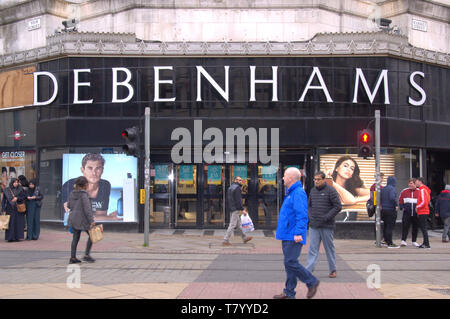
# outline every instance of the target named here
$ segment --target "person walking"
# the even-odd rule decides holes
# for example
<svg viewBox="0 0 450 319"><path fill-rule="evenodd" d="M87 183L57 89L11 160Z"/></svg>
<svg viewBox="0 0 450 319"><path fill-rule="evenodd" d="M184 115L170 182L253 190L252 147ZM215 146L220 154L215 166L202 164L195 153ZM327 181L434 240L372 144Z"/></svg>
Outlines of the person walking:
<svg viewBox="0 0 450 319"><path fill-rule="evenodd" d="M2 202L2 211L5 211L7 215L10 215L10 219L9 226L5 233L5 239L9 242L16 242L24 238L24 213L19 213L17 210L17 203L25 203L26 195L17 178L11 178L9 185L4 191L4 196Z"/></svg>
<svg viewBox="0 0 450 319"><path fill-rule="evenodd" d="M384 223L383 235L386 242L388 248L398 248L401 247L393 243L393 232L396 222L398 205L397 203L396 180L394 176L389 176L387 180L387 184L381 191L381 218Z"/></svg>
<svg viewBox="0 0 450 319"><path fill-rule="evenodd" d="M26 207L27 205L27 240L38 240L40 233L40 211L41 209L43 196L38 185L36 179L30 179L28 185Z"/></svg>
<svg viewBox="0 0 450 319"><path fill-rule="evenodd" d="M300 180L301 174L297 168L293 167L289 167L284 174L283 179L286 189L286 193L279 215L276 233L276 239L282 241L282 248L284 259L284 264L286 275L285 287L282 293L273 297L275 299L294 299L296 294L295 289L297 285L297 278L307 286L308 290L306 297L309 299L314 297L318 289L320 281L308 270L301 265L298 260L303 246L306 242L308 218L308 208L307 197Z"/></svg>
<svg viewBox="0 0 450 319"><path fill-rule="evenodd" d="M248 214L247 210L243 207L242 202L242 188L243 180L241 177L237 176L231 186L228 188L226 196L227 196L227 202L230 213L231 211L230 223L225 235L224 240L222 244L224 246L231 246L230 240L235 228L240 232L243 242L246 243L254 237L248 236L242 231L241 226L241 221L240 217L241 211L244 216Z"/></svg>
<svg viewBox="0 0 450 319"><path fill-rule="evenodd" d="M425 184L425 180L422 176L416 179L416 186L419 190L419 194L416 209L418 218L419 226L423 235L423 243L417 248L426 249L431 249L429 242L427 227L427 221L430 212L429 205L431 197L431 191Z"/></svg>
<svg viewBox="0 0 450 319"><path fill-rule="evenodd" d="M70 264L79 263L82 261L76 258L76 253L77 247L82 231L85 231L89 235L88 230L95 226L94 216L92 209L92 205L87 192L88 182L87 177L81 176L75 180L74 189L70 194L68 203L68 207L71 211L68 220L68 226L72 227L73 237L71 248L71 257L69 261ZM86 246L85 253L83 260L87 262L94 262L95 260L89 255L92 247L92 242L89 236Z"/></svg>
<svg viewBox="0 0 450 319"><path fill-rule="evenodd" d="M449 242L450 236L450 185L446 185L444 190L441 192L436 201L436 216L440 216L444 224L444 226L442 238L442 242L446 243Z"/></svg>
<svg viewBox="0 0 450 319"><path fill-rule="evenodd" d="M418 220L416 210L417 203L417 199L419 195L419 191L416 187L415 183L416 179L413 178L409 180L408 187L402 190L400 194L399 201L399 208L403 210L402 223L402 240L400 246L407 246L406 240L407 238L410 226L412 223L412 245L417 247L420 246L416 241L418 232Z"/></svg>
<svg viewBox="0 0 450 319"><path fill-rule="evenodd" d="M329 277L334 279L337 275L336 258L334 242L335 216L341 211L342 207L339 195L336 190L325 182L325 172L319 171L314 176L315 187L310 191L310 195L308 199L309 225L309 246L306 269L312 273L318 260L320 244L323 241L329 267Z"/></svg>

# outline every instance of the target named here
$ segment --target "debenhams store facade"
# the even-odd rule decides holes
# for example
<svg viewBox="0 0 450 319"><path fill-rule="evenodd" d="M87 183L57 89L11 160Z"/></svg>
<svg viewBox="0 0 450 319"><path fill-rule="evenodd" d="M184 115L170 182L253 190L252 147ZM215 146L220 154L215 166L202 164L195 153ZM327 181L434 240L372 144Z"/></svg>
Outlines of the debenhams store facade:
<svg viewBox="0 0 450 319"><path fill-rule="evenodd" d="M0 114L4 126L2 142L3 179L22 174L30 178L38 175L45 197L41 218L43 222L61 222L64 203L72 186L71 180L82 174L98 182L98 191L92 196L97 219L111 228L143 231L144 205L140 203L139 189L144 188L143 159L123 155L121 131L134 125L144 130L144 109L151 108L151 189L150 224L152 228L225 228L229 221L225 199L226 190L235 176L241 176L247 183L243 186L245 202L257 229L275 229L279 210L284 194L282 175L287 166L295 166L302 170L304 186L308 192L313 185L312 177L315 170L322 169L341 195L343 210L338 216L339 226L368 222L364 207L370 186L374 183L374 159L357 158L357 131L367 127L374 129L374 110L381 109L381 172L396 176L398 191L406 187L409 177L426 176L435 196L450 179L450 157L449 56L411 47L404 37L381 33L319 35L309 42L287 43L171 43L137 42L133 35L79 33L50 36L46 48L3 58L3 74L18 72L25 83L32 83L33 101L29 107L5 109ZM16 90L15 98L23 94Z"/></svg>

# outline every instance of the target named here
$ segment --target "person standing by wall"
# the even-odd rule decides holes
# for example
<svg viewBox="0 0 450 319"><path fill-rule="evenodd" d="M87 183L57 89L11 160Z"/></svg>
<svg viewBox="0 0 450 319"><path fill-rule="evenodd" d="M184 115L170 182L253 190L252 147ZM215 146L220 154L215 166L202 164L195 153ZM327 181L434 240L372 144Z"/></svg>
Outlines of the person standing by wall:
<svg viewBox="0 0 450 319"><path fill-rule="evenodd" d="M76 258L76 253L77 247L82 231L85 231L89 235L88 231L95 225L92 208L92 205L87 192L88 186L88 182L87 177L81 176L75 180L75 185L74 189L70 194L68 203L68 207L71 211L69 215L68 224L73 230L73 238L71 248L71 257L69 261L70 264L79 263L82 261ZM92 247L92 242L90 238L88 238L85 253L83 260L87 262L94 262L95 260L89 255Z"/></svg>
<svg viewBox="0 0 450 319"><path fill-rule="evenodd" d="M308 270L301 265L298 260L300 256L301 249L306 243L308 216L308 208L307 197L300 180L301 174L297 168L293 167L289 167L285 172L283 178L284 183L287 190L279 215L276 233L276 239L281 240L284 259L284 264L286 276L285 288L282 293L273 297L275 299L294 299L296 294L295 289L297 285L297 278L308 286L307 299L313 298L317 291L320 281Z"/></svg>
<svg viewBox="0 0 450 319"><path fill-rule="evenodd" d="M241 187L243 183L242 177L237 176L231 186L228 188L226 196L227 196L227 202L229 210L231 213L230 219L230 223L225 235L224 240L222 244L224 246L231 246L230 239L235 229L237 229L241 234L242 239L244 243L249 242L252 238L251 236L247 236L243 231L242 233L240 217L241 211L244 216L248 214L247 210L243 207L242 202L242 191Z"/></svg>
<svg viewBox="0 0 450 319"><path fill-rule="evenodd" d="M383 232L384 238L387 244L388 248L397 248L401 247L393 243L393 232L396 222L398 205L397 203L396 180L394 176L389 176L387 180L387 184L381 191L381 218L384 223L384 228Z"/></svg>
<svg viewBox="0 0 450 319"><path fill-rule="evenodd" d="M419 190L419 194L416 208L418 217L419 225L423 235L423 244L418 247L424 249L430 249L429 239L428 235L427 226L427 220L429 216L430 211L429 207L429 203L431 198L431 191L425 184L425 180L422 176L416 179L416 186Z"/></svg>
<svg viewBox="0 0 450 319"><path fill-rule="evenodd" d="M446 243L449 242L450 236L450 185L446 185L444 190L441 192L436 201L436 216L440 216L444 224L444 226L442 238L442 242Z"/></svg>
<svg viewBox="0 0 450 319"><path fill-rule="evenodd" d="M403 190L402 191L399 198L399 207L403 210L402 223L402 237L401 246L407 246L406 241L410 226L412 223L412 244L417 247L420 246L416 241L418 232L418 220L416 211L417 199L419 195L419 191L416 187L415 183L416 179L413 178L409 180L408 187Z"/></svg>
<svg viewBox="0 0 450 319"><path fill-rule="evenodd" d="M311 191L308 199L309 235L310 242L309 246L306 269L313 273L316 264L318 260L320 244L323 241L329 267L329 277L334 279L337 275L336 256L334 242L335 216L341 211L342 207L339 195L336 190L325 182L325 173L319 171L314 176L315 187Z"/></svg>
<svg viewBox="0 0 450 319"><path fill-rule="evenodd" d="M30 179L28 184L27 197L27 203L26 201L27 209L27 240L38 240L40 233L40 211L41 209L43 196L37 183L37 179Z"/></svg>

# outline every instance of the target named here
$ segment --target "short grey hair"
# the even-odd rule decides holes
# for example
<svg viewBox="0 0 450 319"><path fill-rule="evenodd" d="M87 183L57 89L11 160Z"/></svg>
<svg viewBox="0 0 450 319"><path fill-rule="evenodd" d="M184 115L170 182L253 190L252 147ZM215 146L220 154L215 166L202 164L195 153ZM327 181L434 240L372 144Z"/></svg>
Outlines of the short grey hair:
<svg viewBox="0 0 450 319"><path fill-rule="evenodd" d="M292 176L292 177L295 181L299 181L301 178L301 173L299 169L295 167L290 167L285 170L285 174Z"/></svg>

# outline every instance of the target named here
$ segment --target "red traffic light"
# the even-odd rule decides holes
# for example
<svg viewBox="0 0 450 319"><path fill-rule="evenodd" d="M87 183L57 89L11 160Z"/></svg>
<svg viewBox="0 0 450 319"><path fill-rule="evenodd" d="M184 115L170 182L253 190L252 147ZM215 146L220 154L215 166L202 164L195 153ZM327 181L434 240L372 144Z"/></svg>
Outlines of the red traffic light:
<svg viewBox="0 0 450 319"><path fill-rule="evenodd" d="M139 157L139 149L140 145L139 132L137 127L135 126L134 126L129 128L125 129L121 132L121 136L125 139L125 143L126 144L122 145L122 149L127 155Z"/></svg>
<svg viewBox="0 0 450 319"><path fill-rule="evenodd" d="M122 137L131 141L132 141L137 138L138 132L136 127L131 127L126 129L121 132Z"/></svg>
<svg viewBox="0 0 450 319"><path fill-rule="evenodd" d="M367 133L363 133L361 136L361 141L364 143L368 143L370 140L370 135Z"/></svg>
<svg viewBox="0 0 450 319"><path fill-rule="evenodd" d="M362 158L372 157L374 153L374 148L373 144L374 140L372 137L373 135L373 131L369 129L364 129L360 131L358 131L358 157L364 157Z"/></svg>

